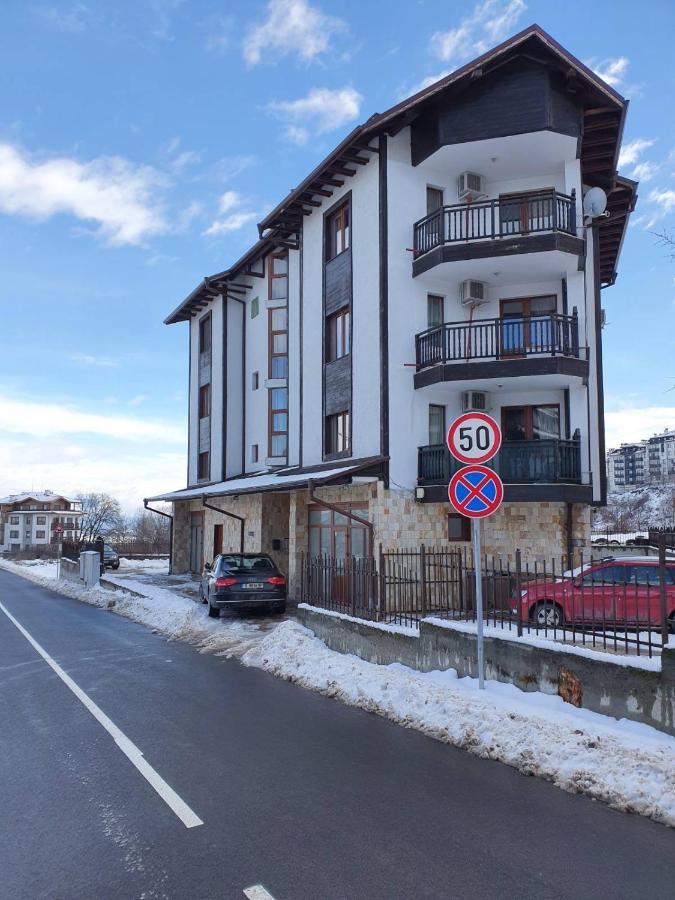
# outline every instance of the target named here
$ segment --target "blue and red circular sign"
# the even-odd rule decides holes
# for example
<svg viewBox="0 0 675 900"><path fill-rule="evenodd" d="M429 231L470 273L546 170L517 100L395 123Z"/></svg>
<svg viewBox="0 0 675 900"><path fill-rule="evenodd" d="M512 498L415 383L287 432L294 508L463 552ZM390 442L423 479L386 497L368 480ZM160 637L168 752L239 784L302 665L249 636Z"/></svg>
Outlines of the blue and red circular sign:
<svg viewBox="0 0 675 900"><path fill-rule="evenodd" d="M465 516L478 519L490 516L498 509L502 502L504 493L502 481L498 474L491 469L481 465L469 465L461 468L452 476L448 488L448 495L450 503L457 512Z"/></svg>

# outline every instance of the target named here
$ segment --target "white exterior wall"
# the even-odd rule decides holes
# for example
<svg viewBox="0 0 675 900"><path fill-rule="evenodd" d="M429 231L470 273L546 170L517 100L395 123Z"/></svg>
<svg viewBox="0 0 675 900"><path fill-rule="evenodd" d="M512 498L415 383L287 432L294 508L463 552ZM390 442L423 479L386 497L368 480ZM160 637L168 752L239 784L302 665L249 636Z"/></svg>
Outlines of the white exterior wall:
<svg viewBox="0 0 675 900"><path fill-rule="evenodd" d="M248 311L244 308L243 304L230 298L227 302L227 334L226 379L227 401L226 477L233 477L241 474L242 470L242 334L244 324L244 317Z"/></svg>

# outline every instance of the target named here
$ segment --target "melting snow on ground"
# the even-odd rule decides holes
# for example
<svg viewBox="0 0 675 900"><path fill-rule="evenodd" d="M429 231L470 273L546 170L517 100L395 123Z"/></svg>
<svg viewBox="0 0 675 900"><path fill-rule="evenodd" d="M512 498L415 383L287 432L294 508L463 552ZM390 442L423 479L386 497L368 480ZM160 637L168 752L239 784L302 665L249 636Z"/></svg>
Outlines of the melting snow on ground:
<svg viewBox="0 0 675 900"><path fill-rule="evenodd" d="M298 621L286 620L271 628L232 618L209 620L204 606L163 588L126 579L128 586L145 594L141 597L122 590L114 592L100 588L88 590L74 582L56 581L46 567L29 567L0 560L0 566L58 592L130 618L172 639L191 642L201 651L239 657L245 665L254 666L302 686L385 717L477 755L511 765L524 774L544 777L566 791L585 793L617 809L638 813L675 828L675 739L648 726L615 719L565 704L560 698L535 692L525 693L510 685L487 681L485 691L479 692L476 679L458 678L455 670L421 673L399 665L379 666L350 655L333 652Z"/></svg>

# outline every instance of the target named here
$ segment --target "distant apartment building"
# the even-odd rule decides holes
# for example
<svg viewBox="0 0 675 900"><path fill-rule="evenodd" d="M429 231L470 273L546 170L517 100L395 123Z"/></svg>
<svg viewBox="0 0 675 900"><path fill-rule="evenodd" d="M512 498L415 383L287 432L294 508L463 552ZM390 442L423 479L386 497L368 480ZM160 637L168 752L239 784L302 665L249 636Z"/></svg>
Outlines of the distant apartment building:
<svg viewBox="0 0 675 900"><path fill-rule="evenodd" d="M607 473L608 487L610 491L619 491L636 486L650 484L675 483L675 431L666 429L663 433L654 435L650 438L636 443L627 443L609 451L607 455Z"/></svg>
<svg viewBox="0 0 675 900"><path fill-rule="evenodd" d="M80 532L80 519L83 514L80 502L49 491L13 494L0 499L0 553L25 550L30 547L41 547L57 540L58 531L57 526L61 526L63 538L67 540L78 540Z"/></svg>
<svg viewBox="0 0 675 900"><path fill-rule="evenodd" d="M445 445L447 427L462 411L482 410L500 421L504 440L494 464L505 485L505 503L484 526L486 552L510 557L520 547L545 560L589 539L591 505L603 505L606 497L600 289L614 284L624 234L636 197L636 184L616 173L627 102L538 27L534 26L355 129L259 225L259 240L225 270L201 281L165 321L189 323L189 440L187 486L149 499L173 502L173 571L197 571L221 552L239 549L271 553L296 592L303 553L340 559L375 554L378 549L425 544L469 546L469 521L450 511L446 488L456 466ZM584 196L594 186L608 194L608 217L584 216Z"/></svg>

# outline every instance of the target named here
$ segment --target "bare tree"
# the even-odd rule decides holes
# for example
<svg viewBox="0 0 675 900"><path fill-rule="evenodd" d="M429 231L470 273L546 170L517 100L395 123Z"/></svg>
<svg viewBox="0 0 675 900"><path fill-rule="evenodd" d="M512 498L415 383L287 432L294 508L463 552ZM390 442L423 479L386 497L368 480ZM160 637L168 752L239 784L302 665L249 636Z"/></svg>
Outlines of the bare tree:
<svg viewBox="0 0 675 900"><path fill-rule="evenodd" d="M664 229L660 232L651 232L656 237L658 245L665 247L670 256L671 260L675 261L675 236Z"/></svg>
<svg viewBox="0 0 675 900"><path fill-rule="evenodd" d="M83 514L81 521L81 537L83 541L92 541L99 536L107 537L120 527L122 520L122 515L119 501L107 493L93 493L81 494L76 498L82 503Z"/></svg>

